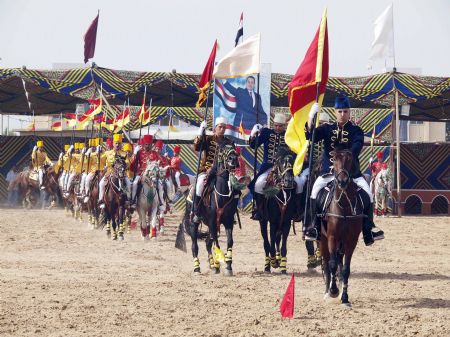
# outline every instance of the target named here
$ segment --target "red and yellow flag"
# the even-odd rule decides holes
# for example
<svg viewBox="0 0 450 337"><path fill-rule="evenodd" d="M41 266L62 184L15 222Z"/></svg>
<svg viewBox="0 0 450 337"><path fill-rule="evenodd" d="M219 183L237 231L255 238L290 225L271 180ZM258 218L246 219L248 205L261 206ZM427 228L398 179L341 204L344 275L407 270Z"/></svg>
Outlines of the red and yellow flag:
<svg viewBox="0 0 450 337"><path fill-rule="evenodd" d="M285 136L286 143L297 155L294 165L294 175L298 175L301 171L305 155L307 151L308 145L304 128L307 122L310 109L317 100L321 105L325 91L328 78L329 63L328 62L328 55L327 11L325 8L320 25L303 61L297 71L289 85L288 92L289 107L292 117L288 125Z"/></svg>
<svg viewBox="0 0 450 337"><path fill-rule="evenodd" d="M144 126L150 123L150 116L151 118L150 112L150 108L146 109L145 102L145 96L144 94L143 102L140 110L138 113L138 119L142 126Z"/></svg>
<svg viewBox="0 0 450 337"><path fill-rule="evenodd" d="M198 84L199 90L199 96L198 100L196 104L196 108L200 108L200 107L206 99L207 97L207 91L211 81L214 68L216 55L216 51L218 46L217 40L216 40L208 60Z"/></svg>
<svg viewBox="0 0 450 337"><path fill-rule="evenodd" d="M62 124L60 120L56 121L53 121L51 125L51 130L54 131L62 131Z"/></svg>
<svg viewBox="0 0 450 337"><path fill-rule="evenodd" d="M90 99L89 101L91 104L90 108L78 118L78 124L77 129L80 130L84 130L94 118L97 115L102 112L102 102L101 98L97 99Z"/></svg>

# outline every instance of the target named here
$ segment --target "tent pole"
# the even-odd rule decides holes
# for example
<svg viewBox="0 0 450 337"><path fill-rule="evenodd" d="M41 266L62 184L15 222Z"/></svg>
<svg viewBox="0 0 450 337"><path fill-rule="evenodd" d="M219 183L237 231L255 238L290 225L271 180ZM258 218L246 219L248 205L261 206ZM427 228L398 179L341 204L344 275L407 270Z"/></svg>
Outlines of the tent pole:
<svg viewBox="0 0 450 337"><path fill-rule="evenodd" d="M396 145L396 183L397 187L398 209L398 216L400 217L402 216L401 205L401 188L400 183L401 185L400 172L400 137L399 132L400 134L399 111L398 96L398 92L399 91L395 90L395 119L396 117L395 123Z"/></svg>

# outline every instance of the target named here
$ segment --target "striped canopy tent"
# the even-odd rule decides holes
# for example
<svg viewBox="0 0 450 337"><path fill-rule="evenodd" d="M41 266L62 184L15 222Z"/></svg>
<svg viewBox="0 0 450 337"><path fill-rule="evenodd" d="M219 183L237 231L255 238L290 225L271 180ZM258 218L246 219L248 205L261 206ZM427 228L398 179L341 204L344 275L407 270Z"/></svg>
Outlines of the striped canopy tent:
<svg viewBox="0 0 450 337"><path fill-rule="evenodd" d="M22 78L25 82L31 103L36 115L57 113L75 110L75 105L93 97L95 90L102 88L104 95L112 105L120 105L129 98L131 105L140 106L147 86L147 97L152 97L154 106L193 107L198 97L198 82L200 75L165 72L144 72L115 70L98 67L66 70L31 70L24 68L0 69L0 112L5 113L25 114L30 113L24 92ZM449 119L450 111L450 78L412 75L394 72L362 77L330 77L323 106L332 107L336 96L343 93L350 97L352 106L356 108L393 108L394 88L399 92L399 105L409 105L409 116L402 114L401 119L440 121ZM271 106L276 107L288 106L287 97L287 87L293 75L273 73L271 83Z"/></svg>
<svg viewBox="0 0 450 337"><path fill-rule="evenodd" d="M336 96L342 94L349 96L353 108L393 108L395 90L397 90L399 98L399 106L409 106L409 115L402 114L400 119L437 121L450 120L450 77L439 77L423 76L394 72L362 77L329 77L323 106L332 107ZM287 97L288 85L293 76L282 74L273 74L271 83L272 103L287 106Z"/></svg>

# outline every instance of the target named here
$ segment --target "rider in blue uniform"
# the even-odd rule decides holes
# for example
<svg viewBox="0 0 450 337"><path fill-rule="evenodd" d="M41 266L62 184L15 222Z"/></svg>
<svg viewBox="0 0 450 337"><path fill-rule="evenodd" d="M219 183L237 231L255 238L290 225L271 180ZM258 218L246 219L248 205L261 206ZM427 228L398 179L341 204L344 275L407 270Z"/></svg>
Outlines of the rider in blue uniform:
<svg viewBox="0 0 450 337"><path fill-rule="evenodd" d="M257 207L252 214L252 219L257 220L262 220L263 191L266 186L267 178L272 169L277 152L280 147L287 147L285 140L286 118L284 114L279 113L274 115L274 129L264 128L259 124L256 124L253 128L250 135L249 144L252 149L254 149L262 145L264 150L263 155L263 160L258 173L249 186L250 189L256 202ZM303 191L303 187L306 181L305 175L293 177L296 184L296 192L297 196Z"/></svg>
<svg viewBox="0 0 450 337"><path fill-rule="evenodd" d="M320 221L317 221L317 211L316 198L320 190L324 188L334 177L331 173L333 165L332 160L334 146L338 143L351 150L353 157L353 167L349 173L354 182L368 195L367 199L370 199L370 204L365 209L365 216L363 226L363 236L365 244L369 245L373 244L374 240L379 240L384 238L384 232L376 227L373 222L373 197L368 184L360 172L359 156L364 144L364 134L361 128L350 121L350 105L348 97L336 97L335 107L334 105L337 120L334 124L326 123L314 129L315 137L315 142L323 140L324 151L322 157L321 167L319 175L313 186L311 193L311 207L313 211L311 225L306 229L305 236L306 240L318 240L320 235ZM307 137L312 138L311 128L315 114L319 111L319 106L316 102L311 109L307 127Z"/></svg>

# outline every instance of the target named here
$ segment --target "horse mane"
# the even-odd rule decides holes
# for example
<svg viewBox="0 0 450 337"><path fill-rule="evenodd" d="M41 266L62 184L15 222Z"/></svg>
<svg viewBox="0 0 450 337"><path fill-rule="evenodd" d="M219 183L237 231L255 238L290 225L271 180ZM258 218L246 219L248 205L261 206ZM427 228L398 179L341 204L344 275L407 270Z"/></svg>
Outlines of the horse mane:
<svg viewBox="0 0 450 337"><path fill-rule="evenodd" d="M278 160L283 158L289 155L295 156L295 155L290 149L288 146L283 146L285 145L281 146L280 146L277 151L275 156L275 160Z"/></svg>

